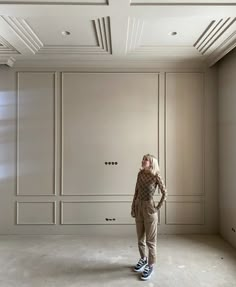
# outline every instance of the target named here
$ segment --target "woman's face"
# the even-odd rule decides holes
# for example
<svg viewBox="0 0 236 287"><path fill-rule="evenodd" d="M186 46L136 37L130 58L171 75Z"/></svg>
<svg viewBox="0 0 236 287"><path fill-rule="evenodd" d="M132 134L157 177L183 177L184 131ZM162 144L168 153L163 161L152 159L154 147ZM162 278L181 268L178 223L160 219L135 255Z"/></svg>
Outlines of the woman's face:
<svg viewBox="0 0 236 287"><path fill-rule="evenodd" d="M142 168L146 169L150 168L151 163L150 162L148 158L144 156L142 162Z"/></svg>

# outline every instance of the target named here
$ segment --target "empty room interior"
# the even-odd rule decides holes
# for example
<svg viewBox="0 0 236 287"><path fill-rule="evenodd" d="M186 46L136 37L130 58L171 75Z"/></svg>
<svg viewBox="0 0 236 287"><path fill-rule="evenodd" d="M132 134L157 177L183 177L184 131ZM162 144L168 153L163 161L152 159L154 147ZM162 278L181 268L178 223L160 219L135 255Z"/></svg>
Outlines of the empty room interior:
<svg viewBox="0 0 236 287"><path fill-rule="evenodd" d="M215 287L236 287L236 58L236 0L49 0L0 0L0 287L69 287L82 286ZM154 155L158 162L160 175L167 193L164 199L162 190L158 182L152 195L153 209L150 216L156 216L157 238L153 241L156 248L156 261L154 265L147 259L153 271L147 282L141 281L140 273L133 270L141 255L137 227L138 217L131 214L140 174L149 175L152 165L144 167L143 156L148 154ZM146 232L147 253L150 257L149 237Z"/></svg>

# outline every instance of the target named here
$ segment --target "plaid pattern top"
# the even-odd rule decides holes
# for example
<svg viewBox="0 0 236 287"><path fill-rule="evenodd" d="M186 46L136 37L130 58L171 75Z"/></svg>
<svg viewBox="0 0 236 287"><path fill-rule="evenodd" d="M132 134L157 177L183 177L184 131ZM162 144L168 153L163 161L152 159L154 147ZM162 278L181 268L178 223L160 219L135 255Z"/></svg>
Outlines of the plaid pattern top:
<svg viewBox="0 0 236 287"><path fill-rule="evenodd" d="M157 186L157 184L160 189L161 193L162 194L161 199L156 207L158 210L162 205L163 203L166 199L167 193L164 182L163 181L159 173L158 172L155 176L150 172L143 169L138 173L134 196L132 206L132 211L134 211L134 203L136 199L141 200L147 201L153 198Z"/></svg>

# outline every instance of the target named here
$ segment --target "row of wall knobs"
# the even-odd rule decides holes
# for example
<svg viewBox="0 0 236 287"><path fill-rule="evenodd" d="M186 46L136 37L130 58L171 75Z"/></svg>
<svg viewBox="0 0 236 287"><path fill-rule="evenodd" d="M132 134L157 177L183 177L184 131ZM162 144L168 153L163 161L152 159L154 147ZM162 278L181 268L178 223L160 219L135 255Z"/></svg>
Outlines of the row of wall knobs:
<svg viewBox="0 0 236 287"><path fill-rule="evenodd" d="M118 165L118 162L105 162L105 165Z"/></svg>

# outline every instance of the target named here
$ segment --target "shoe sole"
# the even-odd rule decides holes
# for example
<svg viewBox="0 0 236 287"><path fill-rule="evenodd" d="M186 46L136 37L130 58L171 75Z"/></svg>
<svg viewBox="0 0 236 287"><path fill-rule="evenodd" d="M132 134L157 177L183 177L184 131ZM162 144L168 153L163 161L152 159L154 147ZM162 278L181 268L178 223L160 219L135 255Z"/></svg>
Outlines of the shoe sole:
<svg viewBox="0 0 236 287"><path fill-rule="evenodd" d="M145 281L150 279L153 273L153 270L152 273L147 277L142 277L141 275L141 280Z"/></svg>
<svg viewBox="0 0 236 287"><path fill-rule="evenodd" d="M141 277L141 280L146 281L150 279L152 274L147 277Z"/></svg>
<svg viewBox="0 0 236 287"><path fill-rule="evenodd" d="M134 269L133 270L138 273L143 271L147 264L144 265L144 266L139 269L138 270Z"/></svg>

